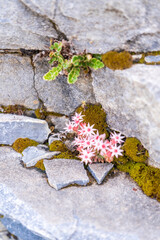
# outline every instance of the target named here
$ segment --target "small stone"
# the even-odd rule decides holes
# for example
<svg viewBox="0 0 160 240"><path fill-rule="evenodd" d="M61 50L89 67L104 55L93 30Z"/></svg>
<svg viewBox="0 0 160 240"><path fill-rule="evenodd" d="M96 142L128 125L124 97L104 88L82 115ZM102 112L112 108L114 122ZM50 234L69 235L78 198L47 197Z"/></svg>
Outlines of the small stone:
<svg viewBox="0 0 160 240"><path fill-rule="evenodd" d="M39 160L44 159L49 159L53 157L55 155L61 153L56 151L55 152L51 152L47 151L47 149L40 147L36 147L32 146L27 148L22 152L23 156L22 159L23 163L27 166L25 167L30 167L35 166L35 165Z"/></svg>
<svg viewBox="0 0 160 240"><path fill-rule="evenodd" d="M154 55L150 55L145 57L145 61L148 63L156 63L160 62L160 55L152 56Z"/></svg>
<svg viewBox="0 0 160 240"><path fill-rule="evenodd" d="M89 171L95 179L99 185L100 184L102 183L104 179L112 168L113 168L114 165L111 163L92 163L94 164L89 164L87 169L89 170Z"/></svg>
<svg viewBox="0 0 160 240"><path fill-rule="evenodd" d="M80 161L72 159L55 159L51 161L44 160L44 163L43 161L46 171L46 173L48 177L48 181L51 187L55 188L56 190L60 190L60 189L72 184L85 185L89 182L89 179L87 175L86 171Z"/></svg>
<svg viewBox="0 0 160 240"><path fill-rule="evenodd" d="M0 133L1 131L0 138L0 144L13 144L16 139L21 138L28 138L34 140L38 142L43 142L47 139L50 132L47 122L43 120L31 118L29 117L17 115L7 114L0 114Z"/></svg>

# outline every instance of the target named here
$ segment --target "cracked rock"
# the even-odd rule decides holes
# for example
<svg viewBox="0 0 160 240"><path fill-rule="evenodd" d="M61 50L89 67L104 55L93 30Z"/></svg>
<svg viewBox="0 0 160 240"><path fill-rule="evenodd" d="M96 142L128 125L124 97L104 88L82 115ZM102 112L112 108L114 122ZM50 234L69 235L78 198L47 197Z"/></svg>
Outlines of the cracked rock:
<svg viewBox="0 0 160 240"><path fill-rule="evenodd" d="M22 3L22 1L16 0L12 1L8 0L0 0L0 17L1 15L0 22L0 43L1 49L17 49L21 48L28 49L37 49L41 50L46 49L49 44L50 37L57 38L57 34L53 24L50 20L33 12ZM52 3L48 7L50 10ZM39 0L36 4L39 5Z"/></svg>
<svg viewBox="0 0 160 240"><path fill-rule="evenodd" d="M60 153L61 152L48 152L50 151L46 149L38 146L36 147L32 146L27 148L22 152L23 158L22 156L22 160L26 167L30 167L35 166L38 161L44 159L49 159L56 155Z"/></svg>
<svg viewBox="0 0 160 240"><path fill-rule="evenodd" d="M59 117L53 115L49 115L48 117L47 115L46 121L50 123L56 127L54 129L59 132L64 131L65 126L66 128L66 122L67 124L69 120L68 117L65 116Z"/></svg>
<svg viewBox="0 0 160 240"><path fill-rule="evenodd" d="M124 71L118 70L114 71L108 68L102 69L92 74L93 80L93 86L97 102L100 102L107 113L107 121L110 126L114 129L121 132L128 137L137 137L148 150L150 155L149 164L156 167L160 167L160 133L159 129L160 123L160 83L159 79L160 67L159 65L148 65L139 64L133 65L130 69L122 70Z"/></svg>
<svg viewBox="0 0 160 240"><path fill-rule="evenodd" d="M60 189L70 185L72 184L83 185L87 185L87 184L89 181L86 171L83 166L81 162L77 160L71 159L56 159L49 161L45 160L43 161L48 179L49 184L57 190L61 190Z"/></svg>
<svg viewBox="0 0 160 240"><path fill-rule="evenodd" d="M38 107L39 103L37 96L37 94L33 86L33 77L34 75L33 70L31 64L31 59L28 57L15 55L11 54L12 55L9 54L5 55L0 55L0 70L1 74L0 79L1 84L0 85L0 105L5 105L3 106L10 105L23 105L26 107L30 108L35 109Z"/></svg>
<svg viewBox="0 0 160 240"><path fill-rule="evenodd" d="M42 143L47 139L50 132L47 122L43 120L31 118L29 117L17 115L7 114L0 114L0 133L1 131L0 138L0 144L13 144L16 139L21 138L29 138L38 142L42 142Z"/></svg>
<svg viewBox="0 0 160 240"><path fill-rule="evenodd" d="M113 167L114 165L111 163L96 163L98 164L92 163L94 164L89 164L87 168L92 175L94 177L98 184L101 184L109 172Z"/></svg>

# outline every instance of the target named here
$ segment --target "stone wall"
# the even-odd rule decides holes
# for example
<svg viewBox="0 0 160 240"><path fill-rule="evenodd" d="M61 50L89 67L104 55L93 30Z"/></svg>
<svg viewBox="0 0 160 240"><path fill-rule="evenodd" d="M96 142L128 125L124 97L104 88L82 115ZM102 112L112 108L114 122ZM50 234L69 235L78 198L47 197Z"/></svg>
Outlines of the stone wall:
<svg viewBox="0 0 160 240"><path fill-rule="evenodd" d="M135 65L131 68L126 70L118 70L114 71L107 68L94 72L89 76L82 75L74 86L66 84L66 77L61 76L56 80L52 82L45 82L42 77L49 67L47 61L43 59L33 62L34 54L48 49L50 38L55 38L59 40L66 39L72 42L78 52L86 51L92 53L102 53L112 50L125 50L136 53L151 52L160 50L160 20L159 16L160 4L159 0L152 2L148 0L135 0L131 1L127 0L122 1L116 0L100 0L95 2L82 0L45 0L16 0L12 1L6 0L0 0L0 70L1 74L0 79L0 105L12 105L19 104L32 109L37 109L42 102L48 111L52 111L68 115L83 101L95 103L96 102L101 103L107 113L107 120L111 127L121 131L128 136L137 136L149 150L151 157L149 163L160 168L160 135L159 131L160 127L160 81L159 77L160 69L159 65Z"/></svg>

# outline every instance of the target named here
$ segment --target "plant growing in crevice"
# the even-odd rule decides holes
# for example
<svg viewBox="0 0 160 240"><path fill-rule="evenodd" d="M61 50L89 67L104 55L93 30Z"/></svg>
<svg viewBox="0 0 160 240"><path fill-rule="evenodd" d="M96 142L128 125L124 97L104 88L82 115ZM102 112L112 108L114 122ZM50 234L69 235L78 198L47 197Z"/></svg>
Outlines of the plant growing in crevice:
<svg viewBox="0 0 160 240"><path fill-rule="evenodd" d="M67 75L67 81L70 85L71 84L75 83L77 80L81 70L83 70L87 73L89 72L91 68L95 69L96 70L104 67L104 65L101 60L101 55L97 54L87 54L85 53L77 55L71 55L68 60L63 54L63 42L55 42L54 44L50 46L50 50L51 50L49 55L50 59L49 64L53 65L52 66L52 69L43 76L43 79L47 81L51 81L56 79L56 78L61 72Z"/></svg>

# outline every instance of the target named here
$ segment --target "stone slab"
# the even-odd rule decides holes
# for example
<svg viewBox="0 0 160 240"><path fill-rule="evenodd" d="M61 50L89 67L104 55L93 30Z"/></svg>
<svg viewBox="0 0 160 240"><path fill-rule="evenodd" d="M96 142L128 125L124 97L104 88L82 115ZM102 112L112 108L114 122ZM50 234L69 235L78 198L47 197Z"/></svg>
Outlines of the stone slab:
<svg viewBox="0 0 160 240"><path fill-rule="evenodd" d="M0 144L13 144L16 139L21 138L29 138L38 142L42 142L42 143L47 139L50 132L50 130L46 121L38 119L36 119L24 116L8 114L0 114L0 133L1 131L0 138Z"/></svg>
<svg viewBox="0 0 160 240"><path fill-rule="evenodd" d="M0 54L0 73L1 71L0 80L0 105L5 105L3 106L12 105L23 105L26 107L34 109L38 108L39 102L36 91L35 92L34 85L34 74L33 69L31 65L31 60L29 57L21 56L10 54Z"/></svg>
<svg viewBox="0 0 160 240"><path fill-rule="evenodd" d="M9 147L10 151L4 157L3 153L5 148L1 146L0 151L0 213L13 220L15 224L21 224L24 228L17 229L12 222L12 233L18 232L18 237L25 240L24 236L28 234L28 231L35 234L45 240L64 240L68 239L77 240L87 240L91 239L98 240L106 240L110 239L115 240L152 240L159 239L160 233L160 203L144 195L135 183L127 176L123 174L111 178L105 183L101 185L94 184L86 187L70 187L57 191L49 186L42 173L34 169L24 169L20 163L19 154ZM6 223L7 228L11 227L10 225ZM35 240L33 237L29 240ZM14 151L15 157L12 156Z"/></svg>
<svg viewBox="0 0 160 240"><path fill-rule="evenodd" d="M0 0L0 17L1 15L0 22L0 43L1 49L17 49L21 48L26 49L37 49L41 50L46 49L49 44L50 37L57 38L57 33L54 28L54 24L50 20L43 16L37 14L33 11L26 7L22 1L16 0L12 1L8 0ZM52 4L48 5L48 9L50 9L51 5ZM37 1L38 6L39 1Z"/></svg>
<svg viewBox="0 0 160 240"><path fill-rule="evenodd" d="M93 163L94 164L89 164L87 168L92 175L96 180L98 184L101 184L109 172L113 167L114 165L111 163L99 163L95 164Z"/></svg>
<svg viewBox="0 0 160 240"><path fill-rule="evenodd" d="M35 164L39 161L43 159L49 159L56 155L60 153L61 152L50 152L45 150L47 149L41 148L41 149L37 147L33 146L26 148L22 153L23 157L22 158L23 163L27 166L25 167L30 167L35 166Z"/></svg>
<svg viewBox="0 0 160 240"><path fill-rule="evenodd" d="M88 182L89 184L89 179L87 175L87 173L83 166L83 165L80 161L72 159L55 159L51 160L45 160L43 161L45 168L46 173L48 178L48 183L57 190L59 190L63 188L72 184L82 185L87 185Z"/></svg>
<svg viewBox="0 0 160 240"><path fill-rule="evenodd" d="M160 55L152 56L154 55L149 55L145 57L145 61L148 63L155 63L160 62Z"/></svg>
<svg viewBox="0 0 160 240"><path fill-rule="evenodd" d="M95 94L96 100L101 103L107 114L107 121L110 127L121 132L128 137L137 137L142 143L149 151L150 157L149 164L160 168L160 116L160 83L159 79L160 67L159 65L152 65L136 64L130 68L122 71L120 70L113 71L113 70L107 68L101 69L97 72L92 73L93 79L93 86Z"/></svg>

